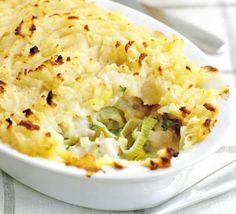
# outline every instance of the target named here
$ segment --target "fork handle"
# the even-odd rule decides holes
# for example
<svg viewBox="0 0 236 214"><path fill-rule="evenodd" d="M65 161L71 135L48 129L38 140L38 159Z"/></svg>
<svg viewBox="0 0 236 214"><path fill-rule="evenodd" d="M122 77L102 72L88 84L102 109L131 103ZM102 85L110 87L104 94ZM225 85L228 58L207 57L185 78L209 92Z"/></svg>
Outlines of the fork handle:
<svg viewBox="0 0 236 214"><path fill-rule="evenodd" d="M148 214L152 214L156 213L161 214L168 214L179 210L200 202L214 197L220 195L229 191L236 188L236 161L233 161L228 164L215 171L198 182L161 205L156 208L152 209Z"/></svg>

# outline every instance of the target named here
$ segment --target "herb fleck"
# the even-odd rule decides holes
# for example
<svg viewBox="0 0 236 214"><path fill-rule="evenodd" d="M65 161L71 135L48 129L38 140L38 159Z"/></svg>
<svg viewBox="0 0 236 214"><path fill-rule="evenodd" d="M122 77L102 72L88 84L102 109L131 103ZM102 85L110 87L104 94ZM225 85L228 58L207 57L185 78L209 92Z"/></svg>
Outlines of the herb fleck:
<svg viewBox="0 0 236 214"><path fill-rule="evenodd" d="M122 130L123 129L109 129L110 132L115 135L118 136Z"/></svg>
<svg viewBox="0 0 236 214"><path fill-rule="evenodd" d="M91 130L95 131L100 127L98 125L92 124L90 127Z"/></svg>
<svg viewBox="0 0 236 214"><path fill-rule="evenodd" d="M163 119L161 127L163 130L164 131L166 131L176 125L176 121L174 120L169 119L167 116L167 114L164 114L163 117Z"/></svg>
<svg viewBox="0 0 236 214"><path fill-rule="evenodd" d="M123 86L120 85L120 88L122 92L125 92L127 88Z"/></svg>

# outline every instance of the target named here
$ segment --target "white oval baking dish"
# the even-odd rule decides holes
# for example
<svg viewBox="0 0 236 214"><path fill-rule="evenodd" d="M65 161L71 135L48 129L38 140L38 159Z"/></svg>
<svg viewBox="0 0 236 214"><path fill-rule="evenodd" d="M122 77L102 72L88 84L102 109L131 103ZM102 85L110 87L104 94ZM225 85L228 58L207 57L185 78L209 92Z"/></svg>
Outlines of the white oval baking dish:
<svg viewBox="0 0 236 214"><path fill-rule="evenodd" d="M84 170L55 163L39 158L32 158L18 152L3 144L0 144L0 168L19 181L32 188L47 195L65 202L85 207L107 210L133 210L146 208L154 206L169 198L177 193L184 188L186 176L188 176L188 170L191 170L191 166L200 161L204 161L204 159L215 151L222 145L223 137L227 132L230 121L230 105L228 101L220 100L221 113L217 124L210 136L203 142L194 146L190 149L181 153L179 157L172 160L172 166L167 169L162 169L154 171L138 166L131 166L123 170L117 170L109 168L105 168L105 172L100 172L94 175L90 178L86 177ZM119 11L129 19L139 25L145 26L155 30L162 31L168 36L176 34L182 37L185 41L186 49L186 53L189 58L203 65L209 64L206 56L194 45L176 32L165 25L150 17L134 10L116 3L105 0L96 0L97 4L109 10Z"/></svg>

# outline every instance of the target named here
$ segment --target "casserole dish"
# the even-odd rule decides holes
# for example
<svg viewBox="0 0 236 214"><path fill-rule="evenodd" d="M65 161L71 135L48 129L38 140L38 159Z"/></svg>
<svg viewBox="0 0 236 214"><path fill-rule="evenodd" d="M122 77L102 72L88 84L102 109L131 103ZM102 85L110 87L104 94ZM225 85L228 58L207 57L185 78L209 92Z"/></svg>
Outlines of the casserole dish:
<svg viewBox="0 0 236 214"><path fill-rule="evenodd" d="M85 176L84 170L50 162L45 159L28 157L13 150L9 147L5 145L0 145L1 168L15 178L21 182L45 194L69 203L81 206L99 209L112 210L129 210L140 209L150 207L162 202L175 194L184 187L184 179L187 174L187 169L198 161L202 160L217 149L221 144L221 140L227 129L229 118L229 103L223 100L221 102L221 112L217 125L210 136L202 143L194 146L187 151L181 152L180 158L172 160L172 167L167 169L162 169L155 171L151 171L148 169L134 164L120 171L106 167L101 171L89 178ZM127 16L129 20L139 25L147 26L153 30L157 29L169 36L173 34L178 34L166 26L155 20L145 15L123 6L109 1L100 0L95 2L100 6L107 9L118 11ZM189 58L201 64L209 64L204 54L188 41L185 39L186 54Z"/></svg>

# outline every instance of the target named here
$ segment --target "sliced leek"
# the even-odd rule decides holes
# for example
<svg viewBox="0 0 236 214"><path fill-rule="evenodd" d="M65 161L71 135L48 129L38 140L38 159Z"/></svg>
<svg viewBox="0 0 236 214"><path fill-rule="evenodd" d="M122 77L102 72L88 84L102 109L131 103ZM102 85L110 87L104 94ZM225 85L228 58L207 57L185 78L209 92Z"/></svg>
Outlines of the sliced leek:
<svg viewBox="0 0 236 214"><path fill-rule="evenodd" d="M142 123L141 130L139 133L136 129L135 132L137 132L133 135L137 138L136 139L133 144L130 148L127 148L128 142L128 140L126 140L120 141L121 145L121 150L125 157L128 159L136 160L141 159L145 156L145 152L143 148L144 145L148 137L150 131L155 125L157 121L155 119L151 118L144 118L143 122ZM133 125L133 127L135 123L131 122L133 123L128 124L126 124L130 126ZM125 129L126 128L127 130L127 127L123 128ZM134 127L137 128L137 127L138 126ZM128 129L129 131L131 130L129 129ZM126 132L125 134L127 134ZM136 124L137 126L137 123ZM124 132L123 133L124 135Z"/></svg>
<svg viewBox="0 0 236 214"><path fill-rule="evenodd" d="M98 119L93 118L92 121L93 123L94 124L92 125L97 127L95 132L95 136L100 135L101 131L105 136L105 137L109 137L116 138L117 136L108 130L106 126L102 123L97 120Z"/></svg>
<svg viewBox="0 0 236 214"><path fill-rule="evenodd" d="M73 138L65 139L64 140L64 144L67 146L72 146L80 142L80 138L78 137L71 137Z"/></svg>
<svg viewBox="0 0 236 214"><path fill-rule="evenodd" d="M133 118L135 119L130 119L126 124L120 134L125 137L133 132L134 129L140 126L142 121L139 119L137 119Z"/></svg>
<svg viewBox="0 0 236 214"><path fill-rule="evenodd" d="M104 124L108 129L118 129L123 127L125 123L125 120L122 114L123 114L120 110L114 107L105 107L107 108L103 108L97 115L97 120Z"/></svg>

